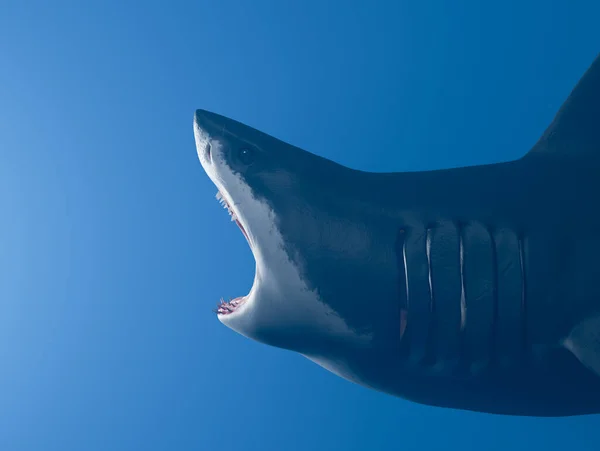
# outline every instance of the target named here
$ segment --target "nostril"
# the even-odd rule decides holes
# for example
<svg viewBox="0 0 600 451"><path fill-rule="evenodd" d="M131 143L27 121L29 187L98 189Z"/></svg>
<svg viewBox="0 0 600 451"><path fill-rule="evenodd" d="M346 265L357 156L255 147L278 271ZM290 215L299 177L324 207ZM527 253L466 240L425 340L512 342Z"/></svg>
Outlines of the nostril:
<svg viewBox="0 0 600 451"><path fill-rule="evenodd" d="M210 143L207 143L205 149L207 159L211 160L210 159L211 155L211 147Z"/></svg>

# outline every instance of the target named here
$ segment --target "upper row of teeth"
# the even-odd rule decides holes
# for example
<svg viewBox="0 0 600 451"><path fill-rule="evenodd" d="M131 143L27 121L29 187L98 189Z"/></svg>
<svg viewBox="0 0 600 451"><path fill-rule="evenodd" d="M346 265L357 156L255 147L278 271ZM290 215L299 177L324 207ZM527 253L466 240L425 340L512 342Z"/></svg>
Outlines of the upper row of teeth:
<svg viewBox="0 0 600 451"><path fill-rule="evenodd" d="M241 302L241 299L235 299L230 301L226 301L222 298L221 297L219 306L229 305L236 306Z"/></svg>
<svg viewBox="0 0 600 451"><path fill-rule="evenodd" d="M222 313L233 312L238 305L241 301L242 300L237 299L227 302L222 299L221 299L219 304L217 308L217 313Z"/></svg>
<svg viewBox="0 0 600 451"><path fill-rule="evenodd" d="M231 221L235 221L238 219L236 214L235 212L229 205L225 199L221 192L217 192L216 198L223 207L223 208L227 210L231 217Z"/></svg>

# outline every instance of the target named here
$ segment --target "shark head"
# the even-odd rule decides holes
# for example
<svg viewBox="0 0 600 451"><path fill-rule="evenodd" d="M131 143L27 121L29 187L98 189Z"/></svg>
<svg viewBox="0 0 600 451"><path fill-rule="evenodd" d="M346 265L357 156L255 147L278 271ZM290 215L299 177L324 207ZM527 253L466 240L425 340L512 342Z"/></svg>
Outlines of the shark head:
<svg viewBox="0 0 600 451"><path fill-rule="evenodd" d="M252 287L247 294L219 304L216 311L220 322L246 337L271 345L317 356L327 343L354 343L363 345L370 340L369 331L355 321L357 310L348 315L348 304L343 298L346 294L336 288L341 278L352 277L351 271L345 271L336 262L362 258L370 252L364 248L365 231L337 219L346 216L343 193L350 188L346 183L353 170L295 147L237 121L203 110L196 110L194 122L194 130L198 156L204 170L217 188L217 200L222 203L246 238L255 259L255 275ZM346 287L351 287L351 281L345 280ZM352 243L362 243L353 248Z"/></svg>

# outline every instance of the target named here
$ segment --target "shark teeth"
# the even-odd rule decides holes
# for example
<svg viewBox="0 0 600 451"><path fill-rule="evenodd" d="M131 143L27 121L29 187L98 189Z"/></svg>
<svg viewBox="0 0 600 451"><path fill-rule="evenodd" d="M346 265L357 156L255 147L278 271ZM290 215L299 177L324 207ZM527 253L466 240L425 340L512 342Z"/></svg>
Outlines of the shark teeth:
<svg viewBox="0 0 600 451"><path fill-rule="evenodd" d="M238 220L238 218L235 212L230 206L220 191L216 193L216 198L223 207L223 208L227 210L231 218L231 222Z"/></svg>
<svg viewBox="0 0 600 451"><path fill-rule="evenodd" d="M216 309L213 310L215 314L222 315L226 315L231 313L235 311L238 306L245 300L245 297L239 297L229 301L225 301L222 297L217 305ZM233 209L229 204L226 199L219 190L216 195L216 198L223 208L227 210L231 218L231 222L236 222L246 237L247 237L246 233L243 227L239 221L238 222L238 217Z"/></svg>
<svg viewBox="0 0 600 451"><path fill-rule="evenodd" d="M222 315L229 314L235 311L235 310L244 300L243 296L242 298L236 298L232 300L226 302L223 298L221 298L214 312Z"/></svg>

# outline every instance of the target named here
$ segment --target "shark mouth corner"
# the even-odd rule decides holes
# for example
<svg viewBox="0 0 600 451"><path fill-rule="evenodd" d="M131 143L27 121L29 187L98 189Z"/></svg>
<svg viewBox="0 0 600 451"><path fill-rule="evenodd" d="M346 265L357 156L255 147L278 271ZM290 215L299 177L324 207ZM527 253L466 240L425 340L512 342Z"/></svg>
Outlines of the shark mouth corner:
<svg viewBox="0 0 600 451"><path fill-rule="evenodd" d="M246 300L248 296L241 296L226 302L222 297L216 307L213 311L219 316L228 315L236 311ZM252 251L251 241L247 232L234 209L219 190L216 195L216 198L219 202L228 212L231 218L231 221L235 222L242 232L251 248Z"/></svg>

